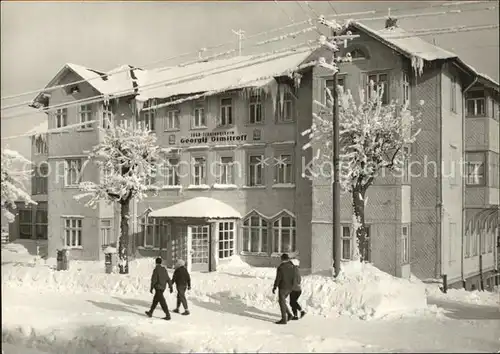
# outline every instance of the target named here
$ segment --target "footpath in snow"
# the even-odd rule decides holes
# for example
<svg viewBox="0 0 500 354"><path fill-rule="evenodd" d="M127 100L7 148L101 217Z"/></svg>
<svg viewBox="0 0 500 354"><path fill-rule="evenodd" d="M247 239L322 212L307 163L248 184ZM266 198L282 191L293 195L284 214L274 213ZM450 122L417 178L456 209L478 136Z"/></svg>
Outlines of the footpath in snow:
<svg viewBox="0 0 500 354"><path fill-rule="evenodd" d="M37 259L27 254L21 247L10 245L2 250L2 341L12 347L35 348L40 351L74 353L132 352L410 352L414 351L491 352L500 349L500 311L495 312L495 307L480 307L491 316L480 319L460 319L460 311L453 312L458 319L448 316L446 310L427 305L425 299L426 288L419 282L393 278L371 266L351 265L337 283L329 277L304 276L304 295L300 300L309 312L305 318L282 327L274 325L279 313L276 297L270 292L275 273L274 269L252 268L238 262L237 258L225 265L216 273L193 273L193 289L188 295L192 316L174 316L171 322L147 318L143 313L150 306L149 279L153 266L153 259L146 259L132 262L130 275L104 274L104 265L99 262L72 262L70 271L57 272L52 269L54 262ZM461 311L476 311L470 305L462 303ZM175 305L175 295L168 294L167 299L170 306ZM163 312L158 308L154 316L161 317ZM390 306L391 297L396 305Z"/></svg>

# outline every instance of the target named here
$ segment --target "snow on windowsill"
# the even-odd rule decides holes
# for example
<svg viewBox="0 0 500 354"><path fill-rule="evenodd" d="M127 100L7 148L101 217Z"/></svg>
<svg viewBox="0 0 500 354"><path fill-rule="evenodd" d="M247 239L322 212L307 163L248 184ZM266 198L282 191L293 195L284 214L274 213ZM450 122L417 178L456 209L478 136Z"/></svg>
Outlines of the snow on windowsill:
<svg viewBox="0 0 500 354"><path fill-rule="evenodd" d="M253 186L248 186L246 185L241 188L246 189L265 189L266 187L265 185Z"/></svg>
<svg viewBox="0 0 500 354"><path fill-rule="evenodd" d="M94 130L94 128L81 128L77 129L77 132L89 132Z"/></svg>
<svg viewBox="0 0 500 354"><path fill-rule="evenodd" d="M103 251L104 253L111 254L117 253L117 249L115 247L107 246Z"/></svg>
<svg viewBox="0 0 500 354"><path fill-rule="evenodd" d="M233 184L214 184L213 187L215 189L220 189L224 190L231 189L237 189L238 187L237 185Z"/></svg>
<svg viewBox="0 0 500 354"><path fill-rule="evenodd" d="M292 140L293 141L281 141L273 142L272 145L294 145L296 142Z"/></svg>
<svg viewBox="0 0 500 354"><path fill-rule="evenodd" d="M269 254L265 252L255 252L245 251L241 251L240 254L242 256L250 256L265 257L269 257Z"/></svg>
<svg viewBox="0 0 500 354"><path fill-rule="evenodd" d="M160 187L158 187L162 190L175 190L182 189L182 186L180 185L165 185Z"/></svg>
<svg viewBox="0 0 500 354"><path fill-rule="evenodd" d="M83 246L66 246L62 249L65 250L70 250L68 251L75 250L83 250Z"/></svg>
<svg viewBox="0 0 500 354"><path fill-rule="evenodd" d="M210 189L210 186L205 184L201 184L203 185L190 185L186 188L189 190L203 190Z"/></svg>
<svg viewBox="0 0 500 354"><path fill-rule="evenodd" d="M264 146L267 144L264 142L258 142L254 143L246 143L241 146L245 147L258 146Z"/></svg>
<svg viewBox="0 0 500 354"><path fill-rule="evenodd" d="M204 130L209 128L206 126L198 126L196 127L192 127L191 130Z"/></svg>
<svg viewBox="0 0 500 354"><path fill-rule="evenodd" d="M196 150L205 149L209 149L209 146L207 145L199 145L197 146L191 146L186 148L186 150Z"/></svg>
<svg viewBox="0 0 500 354"><path fill-rule="evenodd" d="M181 130L178 128L174 128L170 129L165 129L164 132L178 132Z"/></svg>
<svg viewBox="0 0 500 354"><path fill-rule="evenodd" d="M214 144L213 149L227 149L236 148L239 146L232 144L229 144L225 145L215 145Z"/></svg>
<svg viewBox="0 0 500 354"><path fill-rule="evenodd" d="M64 188L67 189L78 189L79 187L79 185L65 185Z"/></svg>
<svg viewBox="0 0 500 354"><path fill-rule="evenodd" d="M295 188L295 184L289 183L279 183L278 184L274 184L273 183L272 188Z"/></svg>

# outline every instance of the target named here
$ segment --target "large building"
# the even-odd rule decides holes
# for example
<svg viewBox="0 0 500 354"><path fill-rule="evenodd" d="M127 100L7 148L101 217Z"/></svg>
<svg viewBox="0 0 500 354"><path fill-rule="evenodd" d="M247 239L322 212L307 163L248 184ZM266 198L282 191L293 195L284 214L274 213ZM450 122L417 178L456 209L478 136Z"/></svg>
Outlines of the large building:
<svg viewBox="0 0 500 354"><path fill-rule="evenodd" d="M162 254L170 261L185 256L196 269L213 269L219 260L236 254L252 265L276 265L280 253L287 252L300 258L302 266L314 272L332 267L332 192L330 178L303 178L318 147L308 150L302 149L309 139L301 133L311 126L315 100L324 101L326 87L333 85L331 73L317 66L297 66L331 54L306 48L259 57L241 57L203 62L187 66L147 71L126 66L106 74L71 64L66 64L47 86L66 85L37 95L35 104L47 106L62 105L60 109L48 113L48 128L52 131L32 137L34 151L52 172L46 181L47 193L39 197L48 204L48 253L54 256L56 249L70 246L72 257L82 259L102 259L104 246L115 243L119 232L118 209L104 203L92 210L74 199L79 179L96 181L104 176L95 166L85 165L88 151L102 139L108 118L118 124L145 124L156 133L160 146L173 148L168 158L176 167L166 167L153 183L162 187L160 194L132 204L132 253L138 257ZM455 55L395 27L376 31L360 24L352 24L351 30L358 35L343 51L352 54L352 62L342 64L338 84L354 91L372 81L385 86L384 100L408 101L413 111L424 101L421 130L416 143L406 148L411 157L402 176L385 174L369 189L366 219L369 225L370 261L386 272L403 277L414 274L421 278L446 277L448 283L473 288L479 275L483 278L498 269L496 241L498 218L483 216L499 206L499 83L479 73ZM350 228L352 211L349 195L342 195L342 257L347 260L352 256L354 241ZM20 205L18 222L10 230L21 230L31 214L31 235L18 231L18 237L36 239L36 211L27 212ZM70 103L90 97L105 97L105 101L75 106ZM459 172L461 159L465 160L464 173L449 173L453 165ZM80 128L68 129L64 127L87 121L92 122ZM112 95L127 90L130 94L116 98ZM208 93L206 97L194 99L192 95ZM48 145L48 151L38 148L41 143Z"/></svg>

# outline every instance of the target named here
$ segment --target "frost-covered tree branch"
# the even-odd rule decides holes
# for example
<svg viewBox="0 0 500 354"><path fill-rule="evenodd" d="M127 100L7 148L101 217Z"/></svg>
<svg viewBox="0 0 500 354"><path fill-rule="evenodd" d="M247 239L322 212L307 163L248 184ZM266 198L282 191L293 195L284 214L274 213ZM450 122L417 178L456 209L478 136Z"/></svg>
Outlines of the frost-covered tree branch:
<svg viewBox="0 0 500 354"><path fill-rule="evenodd" d="M157 144L157 136L144 127L112 126L108 129L104 130L105 134L102 142L94 147L89 156L89 160L97 165L100 169L102 176L99 182L90 181L80 182L80 189L84 192L74 197L78 200L88 198L86 206L96 208L100 200L110 203L118 203L120 207L121 221L121 234L119 242L120 273L124 274L128 273L128 239L130 202L134 199L142 200L147 197L147 193L157 193L159 188L149 183L155 176L158 162L162 159L164 153L168 153L170 149L160 148Z"/></svg>
<svg viewBox="0 0 500 354"><path fill-rule="evenodd" d="M30 178L32 173L32 163L19 153L9 149L4 149L1 153L1 205L2 211L7 218L9 222L13 222L16 216L9 210L17 208L15 202L25 202L26 205L31 204L37 204L26 190L24 182Z"/></svg>

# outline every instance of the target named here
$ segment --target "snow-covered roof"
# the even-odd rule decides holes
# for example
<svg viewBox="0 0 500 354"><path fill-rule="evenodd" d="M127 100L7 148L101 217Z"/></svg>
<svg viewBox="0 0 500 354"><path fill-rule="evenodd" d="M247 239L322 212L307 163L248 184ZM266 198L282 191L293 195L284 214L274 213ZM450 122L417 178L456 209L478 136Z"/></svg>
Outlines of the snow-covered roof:
<svg viewBox="0 0 500 354"><path fill-rule="evenodd" d="M35 138L40 135L48 132L48 120L45 120L33 128L28 131L27 134L30 134L29 137L35 136Z"/></svg>
<svg viewBox="0 0 500 354"><path fill-rule="evenodd" d="M154 85L159 82L161 87L153 88L147 87L139 92L137 99L143 101L154 98L166 98L179 95L212 91L222 90L228 87L238 88L263 86L270 82L273 78L258 79L270 76L280 76L300 65L312 54L313 50L307 48L300 50L295 50L267 55L241 56L225 59L197 63L182 67L148 71L145 76L146 82L139 81L141 85ZM200 76L196 81L191 78ZM175 83L182 80L186 82Z"/></svg>
<svg viewBox="0 0 500 354"><path fill-rule="evenodd" d="M380 41L390 47L400 52L410 58L420 58L426 61L445 60L449 59L456 60L475 75L484 80L491 85L497 90L499 90L499 83L487 75L479 72L471 66L462 61L457 54L434 45L419 37L398 27L394 27L377 30L371 28L359 22L352 22L352 27L360 30Z"/></svg>
<svg viewBox="0 0 500 354"><path fill-rule="evenodd" d="M213 198L203 197L196 197L165 208L152 211L149 215L151 217L190 218L226 219L241 219L241 214L233 208L225 203Z"/></svg>

